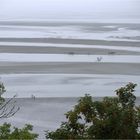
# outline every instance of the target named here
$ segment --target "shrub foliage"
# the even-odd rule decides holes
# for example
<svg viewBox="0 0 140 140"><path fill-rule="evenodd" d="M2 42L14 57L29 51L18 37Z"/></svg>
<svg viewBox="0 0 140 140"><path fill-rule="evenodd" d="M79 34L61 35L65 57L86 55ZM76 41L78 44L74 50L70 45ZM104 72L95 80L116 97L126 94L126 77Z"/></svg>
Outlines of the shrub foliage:
<svg viewBox="0 0 140 140"><path fill-rule="evenodd" d="M55 131L46 131L46 138L49 139L139 139L140 137L139 127L140 125L140 106L136 106L135 104L136 98L134 94L133 94L135 90L136 84L130 83L129 84L115 91L117 96L118 97L106 97L101 101L94 101L92 97L90 95L86 95L79 100L77 105L70 111L66 113L66 115L67 121L62 123L60 127Z"/></svg>
<svg viewBox="0 0 140 140"><path fill-rule="evenodd" d="M24 139L31 140L35 140L38 136L38 134L32 133L33 127L34 126L27 124L29 125L25 125L22 129L20 129L16 127L11 128L11 124L5 123L1 126L0 127L0 139L7 140L26 140Z"/></svg>

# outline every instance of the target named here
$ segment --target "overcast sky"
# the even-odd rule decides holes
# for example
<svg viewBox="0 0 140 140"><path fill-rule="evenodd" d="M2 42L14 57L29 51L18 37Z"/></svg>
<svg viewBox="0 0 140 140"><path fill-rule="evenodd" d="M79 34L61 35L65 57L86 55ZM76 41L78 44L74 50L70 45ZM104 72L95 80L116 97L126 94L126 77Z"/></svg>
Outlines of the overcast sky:
<svg viewBox="0 0 140 140"><path fill-rule="evenodd" d="M51 19L69 19L74 18L83 19L88 18L92 19L109 18L139 18L140 20L140 0L0 0L0 19L22 19L22 18L26 19L31 18L36 19L40 18Z"/></svg>

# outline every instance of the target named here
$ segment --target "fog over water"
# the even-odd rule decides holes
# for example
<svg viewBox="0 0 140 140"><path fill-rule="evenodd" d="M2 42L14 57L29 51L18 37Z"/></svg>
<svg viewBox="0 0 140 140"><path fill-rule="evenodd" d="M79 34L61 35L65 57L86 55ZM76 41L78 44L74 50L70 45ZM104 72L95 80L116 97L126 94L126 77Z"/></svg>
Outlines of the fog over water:
<svg viewBox="0 0 140 140"><path fill-rule="evenodd" d="M1 20L12 19L113 19L140 19L140 0L0 0L0 18Z"/></svg>

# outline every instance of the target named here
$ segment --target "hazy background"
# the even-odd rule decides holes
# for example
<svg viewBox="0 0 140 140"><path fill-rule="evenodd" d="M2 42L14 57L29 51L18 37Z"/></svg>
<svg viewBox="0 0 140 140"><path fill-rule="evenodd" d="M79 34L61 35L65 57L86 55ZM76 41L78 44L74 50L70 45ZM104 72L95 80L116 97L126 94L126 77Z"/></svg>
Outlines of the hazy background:
<svg viewBox="0 0 140 140"><path fill-rule="evenodd" d="M0 0L0 18L1 20L6 19L98 19L102 18L107 19L111 18L116 19L140 19L140 0Z"/></svg>

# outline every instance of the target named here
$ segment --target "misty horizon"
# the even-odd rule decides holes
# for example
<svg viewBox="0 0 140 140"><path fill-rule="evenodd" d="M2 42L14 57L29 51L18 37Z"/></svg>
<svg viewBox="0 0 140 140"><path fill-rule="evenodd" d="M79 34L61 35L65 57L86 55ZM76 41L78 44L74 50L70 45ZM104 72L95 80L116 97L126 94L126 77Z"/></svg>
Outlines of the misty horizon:
<svg viewBox="0 0 140 140"><path fill-rule="evenodd" d="M140 19L140 7L139 9L140 1L138 0L85 0L76 0L76 2L73 0L0 0L0 20L15 19Z"/></svg>

